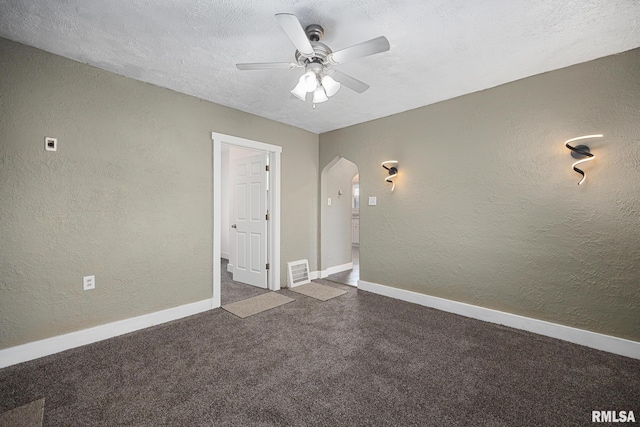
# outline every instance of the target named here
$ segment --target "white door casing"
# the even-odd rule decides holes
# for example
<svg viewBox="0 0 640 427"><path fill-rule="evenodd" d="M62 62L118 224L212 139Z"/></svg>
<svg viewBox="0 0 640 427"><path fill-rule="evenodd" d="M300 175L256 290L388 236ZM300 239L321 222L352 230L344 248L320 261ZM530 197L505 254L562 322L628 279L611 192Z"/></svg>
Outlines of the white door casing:
<svg viewBox="0 0 640 427"><path fill-rule="evenodd" d="M280 290L280 198L281 176L281 159L282 147L219 133L212 132L211 136L213 143L212 161L213 177L213 228L212 232L213 250L212 264L213 268L213 283L212 308L216 308L221 306L220 292L221 288L221 265L220 261L221 243L221 214L222 210L221 195L221 153L222 143L226 144L261 151L268 155L270 168L269 177L269 184L268 207L270 218L267 228L269 237L268 248L270 268L267 272L269 289L275 291Z"/></svg>
<svg viewBox="0 0 640 427"><path fill-rule="evenodd" d="M259 154L255 156L246 157L235 160L232 168L234 181L232 198L233 202L232 215L232 238L236 244L232 245L234 251L233 280L262 288L267 288L267 218L267 173L266 169L267 159L266 154Z"/></svg>

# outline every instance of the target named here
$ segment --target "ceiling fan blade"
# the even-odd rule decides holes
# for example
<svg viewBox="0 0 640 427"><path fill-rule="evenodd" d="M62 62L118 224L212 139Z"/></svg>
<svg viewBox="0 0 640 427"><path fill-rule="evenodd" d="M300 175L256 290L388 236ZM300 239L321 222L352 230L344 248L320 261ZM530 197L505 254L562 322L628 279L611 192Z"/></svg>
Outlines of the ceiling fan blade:
<svg viewBox="0 0 640 427"><path fill-rule="evenodd" d="M331 77L343 85L358 93L362 93L367 90L370 86L363 82L348 75L336 70L332 70L330 74Z"/></svg>
<svg viewBox="0 0 640 427"><path fill-rule="evenodd" d="M236 67L241 70L253 70L274 69L291 69L299 67L299 65L294 63L278 62L273 63L240 63L236 64Z"/></svg>
<svg viewBox="0 0 640 427"><path fill-rule="evenodd" d="M335 64L340 64L351 60L368 56L387 51L391 48L388 39L384 35L365 42L360 43L350 47L334 52L327 57L329 61Z"/></svg>
<svg viewBox="0 0 640 427"><path fill-rule="evenodd" d="M296 16L292 14L280 13L275 15L277 21L281 26L298 51L305 57L311 57L315 54L313 48L304 30Z"/></svg>

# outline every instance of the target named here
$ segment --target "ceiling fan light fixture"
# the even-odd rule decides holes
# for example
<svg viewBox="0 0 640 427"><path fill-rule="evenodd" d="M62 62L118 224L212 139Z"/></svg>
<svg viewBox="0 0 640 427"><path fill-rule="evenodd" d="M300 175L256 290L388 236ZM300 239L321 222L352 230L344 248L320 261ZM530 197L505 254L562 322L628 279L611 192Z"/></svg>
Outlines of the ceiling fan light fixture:
<svg viewBox="0 0 640 427"><path fill-rule="evenodd" d="M302 82L302 78L301 78L298 83L291 92L291 94L302 101L306 100L307 91L305 87L304 82Z"/></svg>
<svg viewBox="0 0 640 427"><path fill-rule="evenodd" d="M329 99L322 85L321 85L317 87L317 88L313 93L313 103L315 104L325 102Z"/></svg>
<svg viewBox="0 0 640 427"><path fill-rule="evenodd" d="M322 85L324 87L327 97L331 97L337 93L341 86L339 82L335 81L332 77L331 77L327 75L323 76L321 81Z"/></svg>
<svg viewBox="0 0 640 427"><path fill-rule="evenodd" d="M300 79L298 83L302 83L306 92L313 92L318 86L318 80L317 75L314 70L309 70L303 74Z"/></svg>

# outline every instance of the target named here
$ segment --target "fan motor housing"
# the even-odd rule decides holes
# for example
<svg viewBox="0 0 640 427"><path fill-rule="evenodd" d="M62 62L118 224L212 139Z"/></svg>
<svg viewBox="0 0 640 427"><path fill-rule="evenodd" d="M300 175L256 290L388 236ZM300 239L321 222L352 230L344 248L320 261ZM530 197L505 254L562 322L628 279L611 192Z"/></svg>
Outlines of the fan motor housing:
<svg viewBox="0 0 640 427"><path fill-rule="evenodd" d="M324 35L324 31L323 27L317 24L310 24L305 29L305 33L310 42L314 52L314 56L311 58L304 57L297 49L295 53L295 57L298 64L303 65L314 62L321 64L325 63L328 55L332 53L331 49L326 45L320 42Z"/></svg>
<svg viewBox="0 0 640 427"><path fill-rule="evenodd" d="M300 52L296 50L295 55L296 60L298 64L303 65L309 62L317 62L323 64L325 63L328 55L332 53L332 50L328 46L323 43L311 41L311 44L314 51L314 56L311 58L307 58L303 56Z"/></svg>

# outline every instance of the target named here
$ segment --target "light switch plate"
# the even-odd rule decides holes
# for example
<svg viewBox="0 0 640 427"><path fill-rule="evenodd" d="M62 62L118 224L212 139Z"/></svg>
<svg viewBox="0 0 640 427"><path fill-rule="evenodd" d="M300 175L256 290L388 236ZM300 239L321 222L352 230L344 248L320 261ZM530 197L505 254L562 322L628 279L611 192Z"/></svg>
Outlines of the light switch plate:
<svg viewBox="0 0 640 427"><path fill-rule="evenodd" d="M368 199L368 204L369 206L373 206L377 205L377 197L373 196L370 196Z"/></svg>
<svg viewBox="0 0 640 427"><path fill-rule="evenodd" d="M57 151L57 138L49 137L45 137L45 150L48 151Z"/></svg>
<svg viewBox="0 0 640 427"><path fill-rule="evenodd" d="M327 200L327 205L330 206L332 205L332 200L333 199L329 198Z"/></svg>

